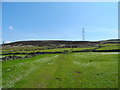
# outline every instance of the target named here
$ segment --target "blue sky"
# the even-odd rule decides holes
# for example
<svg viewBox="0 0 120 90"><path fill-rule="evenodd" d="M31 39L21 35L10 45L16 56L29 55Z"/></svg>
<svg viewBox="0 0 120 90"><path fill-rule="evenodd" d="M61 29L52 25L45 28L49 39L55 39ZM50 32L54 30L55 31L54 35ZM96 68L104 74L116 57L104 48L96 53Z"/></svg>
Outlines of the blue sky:
<svg viewBox="0 0 120 90"><path fill-rule="evenodd" d="M82 29L84 26L85 30L85 39L86 41L90 40L91 41L104 40L109 39L118 38L118 3L116 2L102 2L104 3L96 2L35 2L37 3L31 2L3 2L3 8L2 6L3 11L2 14L3 20L2 25L3 23L3 28L2 32L3 38L2 36L3 41L9 42L21 40L78 40L82 41Z"/></svg>

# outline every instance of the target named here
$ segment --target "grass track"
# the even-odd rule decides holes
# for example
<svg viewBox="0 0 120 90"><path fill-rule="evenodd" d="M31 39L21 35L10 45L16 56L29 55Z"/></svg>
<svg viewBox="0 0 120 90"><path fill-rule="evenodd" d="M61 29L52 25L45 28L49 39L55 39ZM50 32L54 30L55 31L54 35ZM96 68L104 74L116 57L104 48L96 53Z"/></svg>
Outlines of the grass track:
<svg viewBox="0 0 120 90"><path fill-rule="evenodd" d="M36 56L31 58L19 60L15 60L4 62L3 63L3 87L9 88L7 87L20 88L117 88L118 86L118 55L116 54L105 54L89 52L90 53L72 53L64 55L65 54L56 54L48 55L50 54Z"/></svg>

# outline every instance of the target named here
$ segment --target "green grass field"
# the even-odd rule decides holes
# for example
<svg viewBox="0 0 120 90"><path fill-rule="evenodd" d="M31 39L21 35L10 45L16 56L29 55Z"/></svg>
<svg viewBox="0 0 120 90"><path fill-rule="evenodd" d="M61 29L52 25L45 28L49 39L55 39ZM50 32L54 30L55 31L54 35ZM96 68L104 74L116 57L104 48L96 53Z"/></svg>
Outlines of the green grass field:
<svg viewBox="0 0 120 90"><path fill-rule="evenodd" d="M100 46L104 46L104 47L96 49L97 50L108 50L119 49L119 44L103 44Z"/></svg>
<svg viewBox="0 0 120 90"><path fill-rule="evenodd" d="M117 88L118 86L118 54L115 53L117 52L108 53L88 52L86 53L79 53L59 54L48 54L35 56L31 58L24 59L18 60L13 60L7 61L2 63L2 75L3 73L2 80L3 81L2 83L4 88Z"/></svg>
<svg viewBox="0 0 120 90"><path fill-rule="evenodd" d="M24 53L29 54L29 53L42 52L64 52L65 50L72 51L70 50L75 51L88 50L89 49L90 50L94 50L92 49L97 50L113 50L117 49L118 51L119 47L119 44L102 44L99 46L103 46L98 48L96 45L96 47L92 47L80 48L71 48L73 49L69 48L57 48L43 47L36 47L38 46L34 47L19 47L21 46L17 47L13 47L7 46L8 47L3 47L2 52L0 54L4 54L11 53L11 54L16 53L22 53L20 54Z"/></svg>
<svg viewBox="0 0 120 90"><path fill-rule="evenodd" d="M8 53L27 53L40 52L64 52L66 50L71 51L71 48L59 48L49 49L41 50L37 49L37 50L32 47L31 48L31 49L24 50L23 48L23 50L15 49L17 50L13 49L14 50L10 49L12 50L7 49L3 49L3 53L2 51L3 54ZM72 48L72 51L77 51L89 49L94 49L96 47L91 47L89 48ZM32 48L33 48L33 49L32 50Z"/></svg>
<svg viewBox="0 0 120 90"><path fill-rule="evenodd" d="M2 88L2 62L0 60L0 88Z"/></svg>

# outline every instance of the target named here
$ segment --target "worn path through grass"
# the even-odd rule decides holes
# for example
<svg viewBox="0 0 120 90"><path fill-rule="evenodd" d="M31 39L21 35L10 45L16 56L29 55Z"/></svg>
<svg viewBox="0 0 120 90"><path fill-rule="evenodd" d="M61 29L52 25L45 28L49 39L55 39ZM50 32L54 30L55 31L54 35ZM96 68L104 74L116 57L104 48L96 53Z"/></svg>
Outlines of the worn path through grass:
<svg viewBox="0 0 120 90"><path fill-rule="evenodd" d="M118 55L116 54L111 54L92 53L88 52L90 53L77 53L63 54L41 55L37 56L27 59L19 60L15 60L4 62L3 63L3 87L23 88L116 88L118 85Z"/></svg>

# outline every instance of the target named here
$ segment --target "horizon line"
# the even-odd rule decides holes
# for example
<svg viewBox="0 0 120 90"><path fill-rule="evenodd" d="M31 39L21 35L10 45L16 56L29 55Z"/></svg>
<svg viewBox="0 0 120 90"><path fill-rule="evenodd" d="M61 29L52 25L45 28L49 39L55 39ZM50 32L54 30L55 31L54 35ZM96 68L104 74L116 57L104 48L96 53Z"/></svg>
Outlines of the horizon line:
<svg viewBox="0 0 120 90"><path fill-rule="evenodd" d="M12 41L8 43L5 43L3 40L4 44L15 43L13 42L18 42L31 41L84 41L82 42L89 41L93 42L91 41L96 42L109 40L120 40L119 38L114 38L116 39L109 39L97 40L83 40L85 41L81 40L20 40ZM3 43L2 42L2 44L3 44Z"/></svg>

